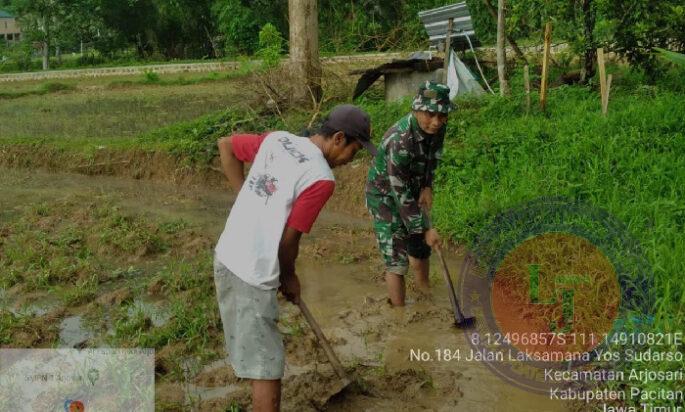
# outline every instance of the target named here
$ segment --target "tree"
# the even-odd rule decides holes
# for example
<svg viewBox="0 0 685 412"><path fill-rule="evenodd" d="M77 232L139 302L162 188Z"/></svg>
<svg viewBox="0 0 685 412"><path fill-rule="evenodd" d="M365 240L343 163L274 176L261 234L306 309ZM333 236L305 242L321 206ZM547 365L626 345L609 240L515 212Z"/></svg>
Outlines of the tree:
<svg viewBox="0 0 685 412"><path fill-rule="evenodd" d="M290 60L291 70L295 77L298 87L295 88L297 95L294 99L299 100L307 99L311 95L316 101L320 100L322 92L321 85L321 67L319 59L318 18L317 0L289 0L290 42Z"/></svg>
<svg viewBox="0 0 685 412"><path fill-rule="evenodd" d="M516 42L513 39L508 32L505 32L505 36L507 41L510 45L514 51L516 55L524 64L528 64L528 61ZM490 0L483 0L483 4L486 8L488 12L493 18L496 22L498 19L498 14L490 2Z"/></svg>
<svg viewBox="0 0 685 412"><path fill-rule="evenodd" d="M268 69L278 66L283 50L283 46L284 40L277 28L268 22L260 31L259 36L259 49L256 54L262 61L262 67Z"/></svg>
<svg viewBox="0 0 685 412"><path fill-rule="evenodd" d="M95 45L102 53L111 55L118 49L134 46L139 57L144 58L156 51L156 44L155 29L159 16L154 4L151 0L131 0L127 1L115 0L99 0L99 14L107 30L107 36L99 38Z"/></svg>
<svg viewBox="0 0 685 412"><path fill-rule="evenodd" d="M213 42L216 25L212 13L213 0L152 0L157 16L156 24L152 27L155 33L156 49L167 58L210 57L215 57L215 50Z"/></svg>
<svg viewBox="0 0 685 412"><path fill-rule="evenodd" d="M588 79L594 77L595 73L596 49L596 45L594 33L596 18L596 12L593 0L582 0L582 7L584 18L584 65L581 77L581 82L586 83Z"/></svg>
<svg viewBox="0 0 685 412"><path fill-rule="evenodd" d="M280 33L288 32L288 0L254 0L250 1L234 0L216 0L212 8L212 12L217 23L217 31L222 34L226 50L230 54L252 54L258 50L258 34L261 27L268 23L273 24Z"/></svg>
<svg viewBox="0 0 685 412"><path fill-rule="evenodd" d="M606 34L603 40L612 49L626 57L630 63L643 68L650 79L654 79L658 73L659 65L654 49L658 47L681 51L685 49L685 6L681 0L635 0L630 2L628 6L620 0L597 0L598 8L605 20L603 24Z"/></svg>
<svg viewBox="0 0 685 412"><path fill-rule="evenodd" d="M50 66L49 56L54 34L54 28L59 22L64 11L64 5L56 0L16 0L13 5L14 10L19 14L19 19L22 29L24 41L30 41L39 42L41 45L43 60L43 70L48 70Z"/></svg>
<svg viewBox="0 0 685 412"><path fill-rule="evenodd" d="M505 96L510 94L510 90L507 78L506 65L506 60L505 39L506 35L505 20L505 0L498 0L498 13L497 36L497 43L496 47L497 55L497 64L500 87L500 95Z"/></svg>

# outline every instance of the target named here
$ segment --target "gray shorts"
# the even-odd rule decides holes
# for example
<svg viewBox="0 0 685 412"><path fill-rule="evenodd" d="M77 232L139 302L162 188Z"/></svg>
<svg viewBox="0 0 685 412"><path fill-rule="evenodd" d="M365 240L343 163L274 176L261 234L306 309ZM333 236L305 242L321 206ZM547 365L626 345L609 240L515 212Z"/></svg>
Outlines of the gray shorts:
<svg viewBox="0 0 685 412"><path fill-rule="evenodd" d="M284 348L281 334L277 327L278 313L277 290L264 290L253 286L245 282L234 274L215 258L214 263L214 277L220 313L223 325L226 346L230 361L236 376L241 378L267 380L282 379L284 371Z"/></svg>

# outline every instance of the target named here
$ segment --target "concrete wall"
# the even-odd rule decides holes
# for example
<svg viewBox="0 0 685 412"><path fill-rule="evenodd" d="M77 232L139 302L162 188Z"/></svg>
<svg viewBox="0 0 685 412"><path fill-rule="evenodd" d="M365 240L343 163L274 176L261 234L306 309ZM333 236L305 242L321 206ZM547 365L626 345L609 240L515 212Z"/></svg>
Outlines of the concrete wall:
<svg viewBox="0 0 685 412"><path fill-rule="evenodd" d="M191 72L221 72L239 69L240 64L236 62L221 62L176 64L145 65L126 67L96 68L88 69L58 70L49 71L0 74L0 83L16 81L98 77L129 75L139 75L147 71L153 71L160 74ZM344 68L346 64L357 64L361 62L367 62L371 65L377 65L392 60L406 57L404 53L377 53L360 55L325 57L320 59L323 65L340 65ZM253 63L258 64L260 60L254 60ZM287 55L283 60L287 62Z"/></svg>
<svg viewBox="0 0 685 412"><path fill-rule="evenodd" d="M399 73L385 74L385 97L387 101L394 101L399 100L406 96L415 96L420 84L428 80L441 81L443 69L439 69L431 72L415 72Z"/></svg>

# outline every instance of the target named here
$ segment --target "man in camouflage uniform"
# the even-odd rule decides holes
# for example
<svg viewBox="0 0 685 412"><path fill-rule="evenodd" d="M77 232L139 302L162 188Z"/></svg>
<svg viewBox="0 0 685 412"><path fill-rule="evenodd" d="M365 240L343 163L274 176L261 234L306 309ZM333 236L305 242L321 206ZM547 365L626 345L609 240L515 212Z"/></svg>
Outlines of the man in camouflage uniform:
<svg viewBox="0 0 685 412"><path fill-rule="evenodd" d="M366 202L373 219L373 224L378 244L386 266L385 278L391 303L396 306L404 306L405 289L404 278L410 265L415 273L417 287L425 291L429 288L429 271L428 260L432 246L439 242L439 237L435 229L429 228L422 211L429 213L432 206L432 186L434 171L441 156L448 114L453 108L449 98L449 88L442 84L428 81L421 85L412 105L412 112L395 123L386 133L377 149L378 153L369 171L366 188Z"/></svg>

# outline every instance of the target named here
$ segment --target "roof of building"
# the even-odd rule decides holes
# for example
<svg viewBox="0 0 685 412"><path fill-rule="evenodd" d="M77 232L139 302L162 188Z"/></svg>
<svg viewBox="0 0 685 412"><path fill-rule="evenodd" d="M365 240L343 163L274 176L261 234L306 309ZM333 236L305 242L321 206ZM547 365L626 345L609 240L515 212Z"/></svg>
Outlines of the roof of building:
<svg viewBox="0 0 685 412"><path fill-rule="evenodd" d="M7 12L3 10L0 10L0 18L14 18L14 16Z"/></svg>

